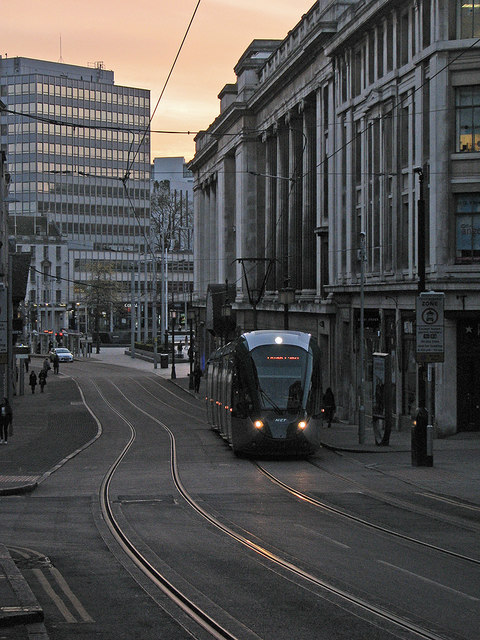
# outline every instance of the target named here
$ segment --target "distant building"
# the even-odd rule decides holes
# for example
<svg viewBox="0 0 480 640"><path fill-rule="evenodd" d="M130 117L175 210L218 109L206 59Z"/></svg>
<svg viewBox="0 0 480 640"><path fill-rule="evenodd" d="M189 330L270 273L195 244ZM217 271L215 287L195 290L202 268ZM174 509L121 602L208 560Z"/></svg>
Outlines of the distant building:
<svg viewBox="0 0 480 640"><path fill-rule="evenodd" d="M51 330L53 336L62 330L68 328L69 302L69 253L67 239L61 235L55 223L48 220L46 216L29 216L23 215L9 220L9 227L10 235L15 238L15 249L18 254L29 253L31 257L30 270L25 299L25 310L27 335L38 336ZM48 345L49 339L43 340Z"/></svg>
<svg viewBox="0 0 480 640"><path fill-rule="evenodd" d="M69 244L70 280L89 280L88 264L97 261L106 261L111 264L115 279L124 284L124 300L131 300L129 270L132 263L139 264L147 249L145 242L150 227L150 139L144 133L149 124L150 108L149 90L119 86L114 83L114 74L98 63L92 68L25 58L0 58L0 97L7 109L0 113L0 147L7 155L8 166L12 178L9 195L9 214L14 219L26 216L33 220L34 230L44 217L54 224ZM143 269L139 267L135 279L136 295L140 303L150 295L149 279L145 279ZM63 301L70 304L79 298L72 284ZM130 321L128 314L115 314L114 323L121 326Z"/></svg>
<svg viewBox="0 0 480 640"><path fill-rule="evenodd" d="M153 159L151 174L151 180L159 182L168 181L171 192L177 191L188 195L191 202L193 198L193 184L194 180L193 175L185 161L185 157L161 157Z"/></svg>
<svg viewBox="0 0 480 640"><path fill-rule="evenodd" d="M151 222L152 234L156 236L156 240L160 261L165 270L163 291L161 298L163 317L167 317L167 307L173 303L177 306L183 326L186 327L186 307L193 293L193 176L183 157L154 158L151 171ZM162 325L162 333L166 327Z"/></svg>
<svg viewBox="0 0 480 640"><path fill-rule="evenodd" d="M195 177L195 286L197 304L208 309L211 284L236 283L235 308L239 329L252 330L256 318L259 328L283 327L282 290L293 288L295 299L288 307L289 328L311 332L318 339L324 358L324 385L334 388L339 417L357 422L363 385L368 420L372 409L372 353L390 353L392 365L392 403L395 428L409 428L418 400L415 342L415 309L422 258L417 248L419 231L425 248L426 289L445 294L445 362L430 365L433 391L431 402L438 434L480 429L480 271L480 25L478 4L443 0L318 0L282 41L254 40L235 66L236 83L226 85L220 93L220 116L196 137L196 154L189 166ZM419 200L425 205L426 223L424 232L418 225ZM365 362L359 358L363 311ZM265 290L253 313L251 291L259 292ZM362 288L362 262L366 270ZM213 331L206 313L207 330Z"/></svg>

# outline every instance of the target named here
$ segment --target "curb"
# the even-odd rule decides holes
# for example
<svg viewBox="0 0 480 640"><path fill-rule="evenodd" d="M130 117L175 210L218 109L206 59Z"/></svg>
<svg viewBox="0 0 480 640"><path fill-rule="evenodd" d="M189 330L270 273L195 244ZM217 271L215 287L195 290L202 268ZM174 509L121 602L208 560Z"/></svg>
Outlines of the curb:
<svg viewBox="0 0 480 640"><path fill-rule="evenodd" d="M12 559L8 550L3 544L0 544L0 562L1 572L6 578L7 584L14 596L16 604L11 606L0 606L0 627L18 625L23 625L43 622L44 618L44 612L35 597L27 582Z"/></svg>
<svg viewBox="0 0 480 640"><path fill-rule="evenodd" d="M14 487L10 486L5 488L0 488L0 496L18 495L22 495L33 492L38 486L38 481L27 484Z"/></svg>

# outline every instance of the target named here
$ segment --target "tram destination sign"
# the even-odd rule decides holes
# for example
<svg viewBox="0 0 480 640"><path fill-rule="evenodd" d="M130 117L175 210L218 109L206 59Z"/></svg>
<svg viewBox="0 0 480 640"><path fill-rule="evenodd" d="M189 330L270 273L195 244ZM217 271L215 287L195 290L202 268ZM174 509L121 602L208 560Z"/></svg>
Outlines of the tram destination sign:
<svg viewBox="0 0 480 640"><path fill-rule="evenodd" d="M416 308L416 362L421 363L444 362L444 293L426 292L421 294L417 297Z"/></svg>

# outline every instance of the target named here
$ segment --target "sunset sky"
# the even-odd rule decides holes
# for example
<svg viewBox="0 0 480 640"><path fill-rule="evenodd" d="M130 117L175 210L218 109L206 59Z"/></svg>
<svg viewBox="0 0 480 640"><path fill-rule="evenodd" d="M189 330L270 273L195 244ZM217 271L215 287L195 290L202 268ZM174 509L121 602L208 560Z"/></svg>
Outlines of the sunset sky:
<svg viewBox="0 0 480 640"><path fill-rule="evenodd" d="M17 0L3 5L0 29L1 55L29 57L53 61L81 65L103 61L106 69L114 70L116 84L150 89L152 110L157 101L198 0L82 0ZM235 80L233 68L244 51L253 39L283 39L313 5L315 0L202 0L179 59L153 121L152 129L173 131L196 131L206 128L219 113L218 93L224 85ZM152 139L152 157L167 156L183 156L189 161L194 155L193 135L153 134Z"/></svg>

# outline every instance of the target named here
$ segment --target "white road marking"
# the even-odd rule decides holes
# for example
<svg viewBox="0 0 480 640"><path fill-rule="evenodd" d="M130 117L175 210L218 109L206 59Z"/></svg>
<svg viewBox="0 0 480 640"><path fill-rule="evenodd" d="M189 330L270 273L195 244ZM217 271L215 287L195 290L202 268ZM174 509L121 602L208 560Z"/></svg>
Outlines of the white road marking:
<svg viewBox="0 0 480 640"><path fill-rule="evenodd" d="M59 611L63 616L66 622L73 623L77 622L76 618L72 615L63 601L56 593L53 589L41 570L37 568L34 568L33 571L38 580L46 593L51 599L57 607Z"/></svg>
<svg viewBox="0 0 480 640"><path fill-rule="evenodd" d="M314 534L319 537L329 542L330 543L345 549L350 549L351 547L345 544L339 542L321 533L310 528L305 527L302 525L295 524L294 527L299 528Z"/></svg>
<svg viewBox="0 0 480 640"><path fill-rule="evenodd" d="M381 560L378 560L378 562L389 567L411 576L429 584L436 586L453 594L461 596L473 601L478 601L479 599L473 596L471 596L463 592L459 591L420 575L397 566Z"/></svg>
<svg viewBox="0 0 480 640"><path fill-rule="evenodd" d="M79 600L71 590L69 586L64 578L58 570L54 567L50 567L50 571L54 578L57 583L74 607L83 622L94 622L94 621L85 609Z"/></svg>

